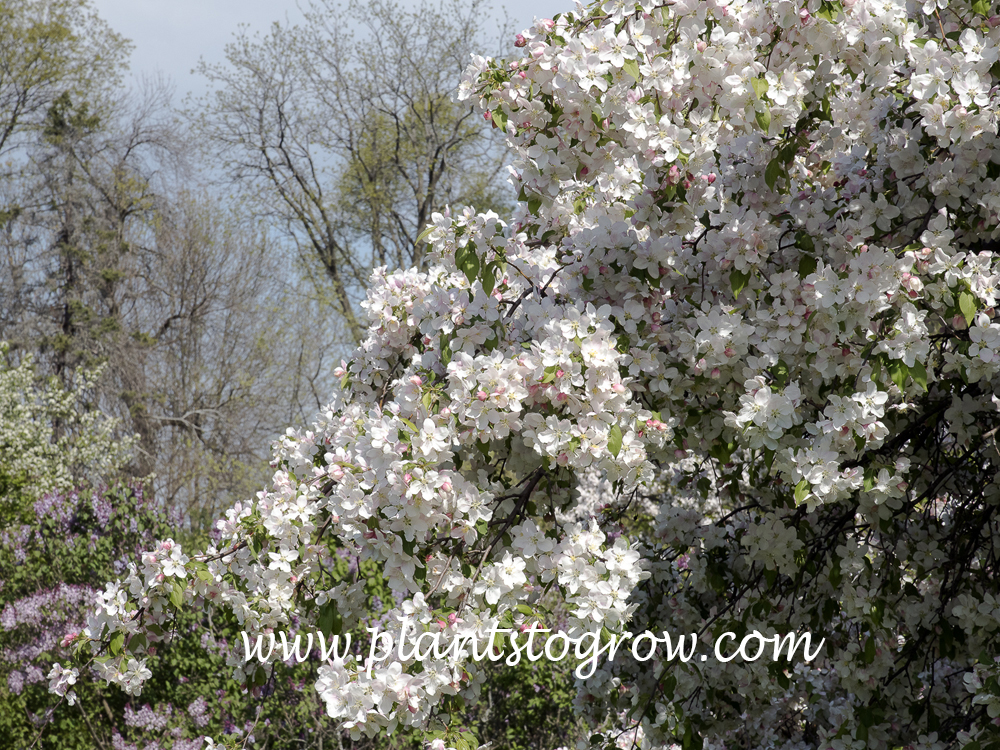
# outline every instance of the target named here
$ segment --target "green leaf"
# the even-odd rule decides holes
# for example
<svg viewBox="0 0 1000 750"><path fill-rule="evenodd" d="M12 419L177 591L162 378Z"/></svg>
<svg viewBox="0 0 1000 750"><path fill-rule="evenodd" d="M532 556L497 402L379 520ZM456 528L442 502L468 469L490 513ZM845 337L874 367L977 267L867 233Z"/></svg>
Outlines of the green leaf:
<svg viewBox="0 0 1000 750"><path fill-rule="evenodd" d="M831 23L834 23L837 12L841 11L843 6L838 2L828 2L827 0L823 0L821 3L820 9L816 14L817 17L822 18Z"/></svg>
<svg viewBox="0 0 1000 750"><path fill-rule="evenodd" d="M731 461L731 456L736 447L735 443L725 443L718 441L713 443L710 449L710 455L718 460L721 464L727 464Z"/></svg>
<svg viewBox="0 0 1000 750"><path fill-rule="evenodd" d="M528 198L527 205L528 205L529 213L536 216L542 204L541 197L533 196Z"/></svg>
<svg viewBox="0 0 1000 750"><path fill-rule="evenodd" d="M807 254L803 254L800 259L798 267L798 271L800 279L804 279L811 274L814 273L817 267L817 261L815 257Z"/></svg>
<svg viewBox="0 0 1000 750"><path fill-rule="evenodd" d="M904 387L906 379L909 373L909 368L900 360L889 360L887 367L891 380L901 389Z"/></svg>
<svg viewBox="0 0 1000 750"><path fill-rule="evenodd" d="M471 285L477 277L480 269L480 261L474 249L470 246L457 249L455 258L457 267L464 272Z"/></svg>
<svg viewBox="0 0 1000 750"><path fill-rule="evenodd" d="M669 675L663 683L663 687L662 691L664 696L668 700L672 699L677 682L677 678L673 675Z"/></svg>
<svg viewBox="0 0 1000 750"><path fill-rule="evenodd" d="M419 245L424 242L431 232L435 229L435 225L428 225L418 236L415 241L415 245Z"/></svg>
<svg viewBox="0 0 1000 750"><path fill-rule="evenodd" d="M741 291L745 288L750 277L749 273L742 272L735 268L731 271L730 280L734 298L738 298Z"/></svg>
<svg viewBox="0 0 1000 750"><path fill-rule="evenodd" d="M317 618L317 627L319 631L328 636L333 635L339 635L342 630L343 621L336 604L333 600L328 600L320 609Z"/></svg>
<svg viewBox="0 0 1000 750"><path fill-rule="evenodd" d="M869 637L866 642L864 649L864 664L870 664L874 662L876 655L876 644L874 638Z"/></svg>
<svg viewBox="0 0 1000 750"><path fill-rule="evenodd" d="M177 578L175 578L172 585L172 589L169 597L171 602L175 607L179 608L183 607L184 593L186 586L184 582Z"/></svg>
<svg viewBox="0 0 1000 750"><path fill-rule="evenodd" d="M807 479L803 479L795 486L794 497L797 506L798 505L805 501L811 491L811 486Z"/></svg>
<svg viewBox="0 0 1000 750"><path fill-rule="evenodd" d="M498 109L492 112L492 122L499 130L506 132L507 116L505 112L501 109Z"/></svg>
<svg viewBox="0 0 1000 750"><path fill-rule="evenodd" d="M909 374L917 385L921 387L922 390L926 392L928 388L927 382L928 378L925 366L920 362L915 360L914 365L909 368Z"/></svg>
<svg viewBox="0 0 1000 750"><path fill-rule="evenodd" d="M123 650L125 635L123 632L118 632L110 641L109 649L112 655L119 655Z"/></svg>
<svg viewBox="0 0 1000 750"><path fill-rule="evenodd" d="M755 110L755 118L758 125L766 134L769 130L769 127L772 120L770 110L766 107L764 107L760 110Z"/></svg>
<svg viewBox="0 0 1000 750"><path fill-rule="evenodd" d="M756 96L758 99L769 90L769 85L765 78L762 77L752 78L751 83Z"/></svg>
<svg viewBox="0 0 1000 750"><path fill-rule="evenodd" d="M784 361L779 359L775 366L770 370L774 378L775 378L776 384L783 388L788 383L789 375L789 370L788 366Z"/></svg>
<svg viewBox="0 0 1000 750"><path fill-rule="evenodd" d="M489 264L484 268L481 276L481 280L484 291L487 296L491 295L492 292L495 287L497 264L494 262Z"/></svg>
<svg viewBox="0 0 1000 750"><path fill-rule="evenodd" d="M986 0L976 0L972 6L972 11L985 17L989 17L991 14L991 3Z"/></svg>
<svg viewBox="0 0 1000 750"><path fill-rule="evenodd" d="M765 181L769 189L773 190L778 178L785 175L781 159L777 157L770 160L765 171Z"/></svg>
<svg viewBox="0 0 1000 750"><path fill-rule="evenodd" d="M639 66L637 60L625 59L623 66L623 70L630 76L638 82L639 77Z"/></svg>
<svg viewBox="0 0 1000 750"><path fill-rule="evenodd" d="M958 303L960 310L965 318L967 326L971 326L974 320L976 312L978 308L978 303L976 298L971 292L963 291L959 293Z"/></svg>
<svg viewBox="0 0 1000 750"><path fill-rule="evenodd" d="M608 443L609 450L614 457L619 456L623 441L623 435L620 427L616 424L611 427L609 434Z"/></svg>
<svg viewBox="0 0 1000 750"><path fill-rule="evenodd" d="M870 468L865 469L865 475L864 484L865 492L871 492L875 487L875 470Z"/></svg>

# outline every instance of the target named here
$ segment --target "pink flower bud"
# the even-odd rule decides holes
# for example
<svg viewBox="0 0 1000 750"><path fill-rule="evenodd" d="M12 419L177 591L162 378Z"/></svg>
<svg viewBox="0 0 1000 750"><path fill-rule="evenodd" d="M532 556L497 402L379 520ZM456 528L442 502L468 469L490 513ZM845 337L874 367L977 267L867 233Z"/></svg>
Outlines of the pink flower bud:
<svg viewBox="0 0 1000 750"><path fill-rule="evenodd" d="M410 378L410 383L418 387L422 386L422 379L418 376L415 375Z"/></svg>
<svg viewBox="0 0 1000 750"><path fill-rule="evenodd" d="M716 367L711 370L710 375L711 379L717 379L721 376L721 372L720 368Z"/></svg>
<svg viewBox="0 0 1000 750"><path fill-rule="evenodd" d="M699 53L703 53L707 48L707 44L705 41L701 40L697 43L697 49Z"/></svg>
<svg viewBox="0 0 1000 750"><path fill-rule="evenodd" d="M452 492L453 486L449 480L445 480L441 485L441 490L445 492Z"/></svg>
<svg viewBox="0 0 1000 750"><path fill-rule="evenodd" d="M526 46L526 41L525 37L521 34L517 34L515 38L515 47L520 48Z"/></svg>
<svg viewBox="0 0 1000 750"><path fill-rule="evenodd" d="M481 390L477 392L477 399L481 401L485 401L489 397L488 393L482 390Z"/></svg>
<svg viewBox="0 0 1000 750"><path fill-rule="evenodd" d="M555 373L556 377L559 378L563 377L566 373L561 369L557 369Z"/></svg>

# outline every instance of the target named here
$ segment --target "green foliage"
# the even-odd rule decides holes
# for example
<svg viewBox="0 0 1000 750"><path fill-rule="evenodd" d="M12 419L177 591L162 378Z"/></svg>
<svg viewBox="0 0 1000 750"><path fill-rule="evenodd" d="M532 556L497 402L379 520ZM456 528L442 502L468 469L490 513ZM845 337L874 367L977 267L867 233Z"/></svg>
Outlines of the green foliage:
<svg viewBox="0 0 1000 750"><path fill-rule="evenodd" d="M456 719L469 727L480 742L493 742L493 748L507 750L549 750L562 746L573 746L575 740L585 737L586 724L574 711L573 702L576 692L573 671L577 663L569 656L559 663L543 658L532 664L523 657L520 663L512 667L501 662L496 664L484 660L485 678L480 702Z"/></svg>
<svg viewBox="0 0 1000 750"><path fill-rule="evenodd" d="M103 94L120 82L129 48L127 40L112 31L97 16L87 0L0 0L0 105L0 155L20 144L22 136L44 128L47 114L56 101L94 97L103 98Z"/></svg>

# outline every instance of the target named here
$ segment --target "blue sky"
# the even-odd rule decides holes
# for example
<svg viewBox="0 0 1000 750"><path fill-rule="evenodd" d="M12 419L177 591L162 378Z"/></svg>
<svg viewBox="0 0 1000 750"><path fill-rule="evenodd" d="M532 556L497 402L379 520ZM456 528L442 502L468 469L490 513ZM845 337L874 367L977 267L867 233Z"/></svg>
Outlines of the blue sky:
<svg viewBox="0 0 1000 750"><path fill-rule="evenodd" d="M132 75L161 73L171 79L175 87L175 103L179 103L188 92L202 93L204 89L202 78L190 72L202 56L209 63L223 60L223 49L240 24L248 24L252 32L266 30L272 22L288 18L294 22L301 19L296 0L92 0L93 5L114 30L132 40L135 46L131 61ZM503 5L519 30L530 25L534 17L550 17L554 13L574 9L575 0L504 0ZM420 3L415 0L400 0L405 7L416 7Z"/></svg>

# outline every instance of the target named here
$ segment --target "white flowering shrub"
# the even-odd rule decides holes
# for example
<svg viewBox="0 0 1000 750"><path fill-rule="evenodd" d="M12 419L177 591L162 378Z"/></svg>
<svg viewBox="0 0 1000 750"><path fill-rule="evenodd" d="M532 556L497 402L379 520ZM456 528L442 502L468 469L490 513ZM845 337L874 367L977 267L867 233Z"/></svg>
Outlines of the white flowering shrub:
<svg viewBox="0 0 1000 750"><path fill-rule="evenodd" d="M989 1L802 0L609 0L538 24L517 39L525 55L510 62L475 59L459 91L508 135L521 202L510 218L467 210L433 217L429 272L375 273L367 301L369 336L342 369L342 386L310 430L289 433L276 445L274 485L226 513L217 547L189 556L170 543L148 553L104 593L87 632L107 679L136 692L144 679L142 649L166 636L171 610L198 600L227 611L251 634L282 629L297 617L329 632L354 629L368 606L362 581L335 582L327 572L334 542L380 564L400 603L386 621L397 641L405 617L411 631L439 633L446 642L546 619L540 597L556 593L570 612L566 629L697 634L703 656L720 634L811 632L826 643L818 660L652 660L639 663L623 652L579 680L576 707L604 732L593 740L639 747L974 748L1000 741L998 522L1000 323L996 319L1000 193L1000 20ZM358 736L415 724L449 747L464 743L434 722L477 696L482 677L476 661L449 651L438 660L328 661L316 686L330 713ZM234 676L247 687L262 686L272 667L233 659Z"/></svg>
<svg viewBox="0 0 1000 750"><path fill-rule="evenodd" d="M34 517L30 505L48 493L70 489L76 481L107 479L128 461L134 441L130 438L120 439L115 434L116 422L104 416L91 399L92 386L100 376L100 368L80 373L73 387L66 389L54 381L42 382L37 374L31 356L26 356L15 366L7 364L8 346L0 341L0 529L12 522L27 522Z"/></svg>

